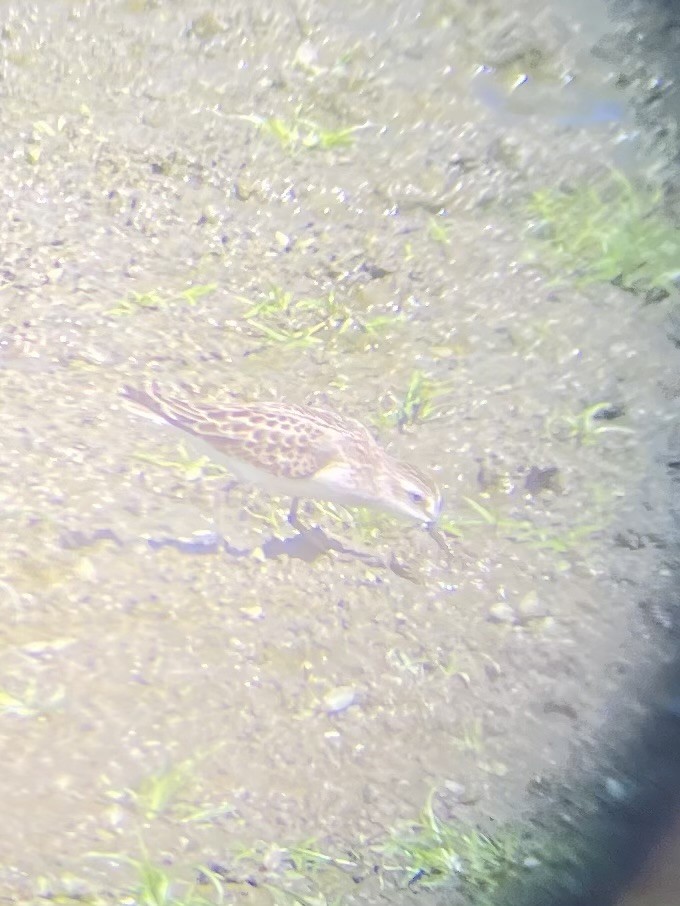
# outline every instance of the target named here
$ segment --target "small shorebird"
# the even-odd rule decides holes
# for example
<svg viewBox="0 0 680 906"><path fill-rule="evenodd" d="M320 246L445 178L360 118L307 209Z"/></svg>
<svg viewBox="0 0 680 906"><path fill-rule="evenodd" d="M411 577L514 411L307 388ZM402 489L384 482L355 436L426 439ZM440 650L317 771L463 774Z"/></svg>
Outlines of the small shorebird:
<svg viewBox="0 0 680 906"><path fill-rule="evenodd" d="M297 505L300 497L328 501L343 505L372 507L434 526L441 509L441 497L436 487L415 468L390 456L360 422L319 408L275 402L227 403L221 405L184 399L162 393L157 383L153 382L141 389L125 386L121 392L127 400L148 410L153 417L181 429L192 436L212 459L224 465L241 481L252 484L273 495L293 497L289 520L297 528Z"/></svg>

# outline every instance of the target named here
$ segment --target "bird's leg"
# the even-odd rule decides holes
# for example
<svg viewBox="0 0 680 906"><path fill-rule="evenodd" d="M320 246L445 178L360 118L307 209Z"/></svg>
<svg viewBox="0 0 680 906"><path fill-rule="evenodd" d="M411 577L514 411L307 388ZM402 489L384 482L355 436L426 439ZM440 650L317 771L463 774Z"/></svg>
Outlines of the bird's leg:
<svg viewBox="0 0 680 906"><path fill-rule="evenodd" d="M218 536L224 539L223 525L225 509L224 505L230 492L238 483L234 478L220 488L215 494L213 498L213 523L215 527L215 531Z"/></svg>
<svg viewBox="0 0 680 906"><path fill-rule="evenodd" d="M305 530L305 526L299 520L298 516L299 498L293 498L288 516L288 522L298 533L302 534Z"/></svg>

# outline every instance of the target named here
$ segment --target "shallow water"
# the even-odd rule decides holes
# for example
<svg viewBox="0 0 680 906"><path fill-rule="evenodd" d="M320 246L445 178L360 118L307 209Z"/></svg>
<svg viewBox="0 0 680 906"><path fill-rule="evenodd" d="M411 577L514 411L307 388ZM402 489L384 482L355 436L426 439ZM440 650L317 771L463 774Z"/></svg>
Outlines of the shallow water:
<svg viewBox="0 0 680 906"><path fill-rule="evenodd" d="M673 298L650 306L611 284L558 283L528 260L526 201L535 190L592 179L638 149L634 126L625 109L607 121L588 113L612 98L611 74L589 54L588 26L528 1L508 15L499 4L320 4L272 10L268 4L186 6L129 2L6 8L2 146L5 154L1 357L5 431L0 476L5 540L0 589L5 610L0 709L1 893L22 903L49 892L118 903L137 886L134 863L147 859L182 885L207 865L242 898L277 898L262 882L286 886L287 848L310 838L321 853L353 854L343 891L351 900L403 899L409 876L378 855L394 826L415 820L433 790L442 817L491 834L532 809L531 789L559 777L574 753L588 747L635 667L656 657L659 615L648 603L665 587L664 540L671 532L663 458L678 403L674 351L663 335ZM270 539L289 536L285 506L245 487L220 495L225 479L170 431L129 416L118 389L151 377L197 387L210 398L281 399L330 407L372 425L392 452L422 467L444 488L449 559L423 530L386 519L308 509L306 517L344 545L401 567L368 564L338 549L313 559ZM518 89L500 106L478 95L476 73L525 72L529 60L548 87L534 110L513 108ZM397 411L416 372L426 375L434 395L432 412L399 429ZM319 131L357 126L352 146L318 147ZM275 118L290 128L287 144L248 117ZM583 412L606 402L615 418L584 422ZM559 86L567 70L580 88L576 107ZM268 294L286 305L248 314ZM255 552L236 557L212 542L218 531L232 550Z"/></svg>

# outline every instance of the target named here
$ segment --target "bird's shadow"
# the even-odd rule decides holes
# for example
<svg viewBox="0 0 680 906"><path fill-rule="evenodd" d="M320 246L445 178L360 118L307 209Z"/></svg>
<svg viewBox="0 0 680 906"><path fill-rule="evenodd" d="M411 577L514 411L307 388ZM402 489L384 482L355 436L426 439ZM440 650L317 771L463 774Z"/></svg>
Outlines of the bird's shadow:
<svg viewBox="0 0 680 906"><path fill-rule="evenodd" d="M257 548L238 548L230 544L216 532L211 531L195 533L187 538L146 538L147 542L152 549L159 549L163 547L172 547L184 553L197 554L214 554L224 550L228 555L238 558L251 557L257 551L260 556L266 559L273 559L284 556L311 562L330 552L334 552L344 558L358 561L372 567L391 571L402 578L415 582L419 581L415 571L407 564L402 562L393 554L386 557L376 555L347 546L338 539L329 535L319 526L298 529L295 535L285 538L272 537Z"/></svg>

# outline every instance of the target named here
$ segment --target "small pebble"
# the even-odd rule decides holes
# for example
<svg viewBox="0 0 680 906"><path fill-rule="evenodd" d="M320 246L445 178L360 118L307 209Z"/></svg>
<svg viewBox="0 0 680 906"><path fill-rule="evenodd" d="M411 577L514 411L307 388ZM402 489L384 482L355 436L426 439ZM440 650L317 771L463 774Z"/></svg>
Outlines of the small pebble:
<svg viewBox="0 0 680 906"><path fill-rule="evenodd" d="M279 870L289 855L288 851L275 846L273 846L265 852L262 859L262 865L265 870L271 872L275 872Z"/></svg>
<svg viewBox="0 0 680 906"><path fill-rule="evenodd" d="M489 610L489 617L490 621L500 623L513 624L517 622L517 616L513 608L509 605L500 601L499 603L493 605Z"/></svg>
<svg viewBox="0 0 680 906"><path fill-rule="evenodd" d="M519 615L522 621L526 622L537 619L541 619L547 616L547 610L540 600L536 591L532 590L523 597L518 606Z"/></svg>
<svg viewBox="0 0 680 906"><path fill-rule="evenodd" d="M89 557L82 557L77 563L74 571L77 577L84 581L88 581L91 582L97 580L97 571L92 561Z"/></svg>
<svg viewBox="0 0 680 906"><path fill-rule="evenodd" d="M617 801L624 801L627 795L627 791L624 784L612 777L608 777L605 781L605 788L608 795L613 799Z"/></svg>
<svg viewBox="0 0 680 906"><path fill-rule="evenodd" d="M356 691L353 687L345 686L340 686L332 690L325 695L323 701L323 707L327 714L332 714L339 713L345 710L354 704L356 700Z"/></svg>
<svg viewBox="0 0 680 906"><path fill-rule="evenodd" d="M280 231L276 231L275 236L278 245L285 251L289 251L292 245L292 239L286 234Z"/></svg>
<svg viewBox="0 0 680 906"><path fill-rule="evenodd" d="M444 784L447 791L457 800L461 800L464 795L465 791L464 785L459 783L455 781L447 780Z"/></svg>
<svg viewBox="0 0 680 906"><path fill-rule="evenodd" d="M306 69L313 69L317 67L318 63L318 51L311 41L305 40L299 46L295 54L294 63Z"/></svg>
<svg viewBox="0 0 680 906"><path fill-rule="evenodd" d="M467 805L473 804L479 800L480 796L479 791L454 781L446 780L444 786L446 793L452 803Z"/></svg>
<svg viewBox="0 0 680 906"><path fill-rule="evenodd" d="M499 761L493 761L489 762L480 762L478 766L483 771L494 776L501 777L505 776L508 771L507 765Z"/></svg>

